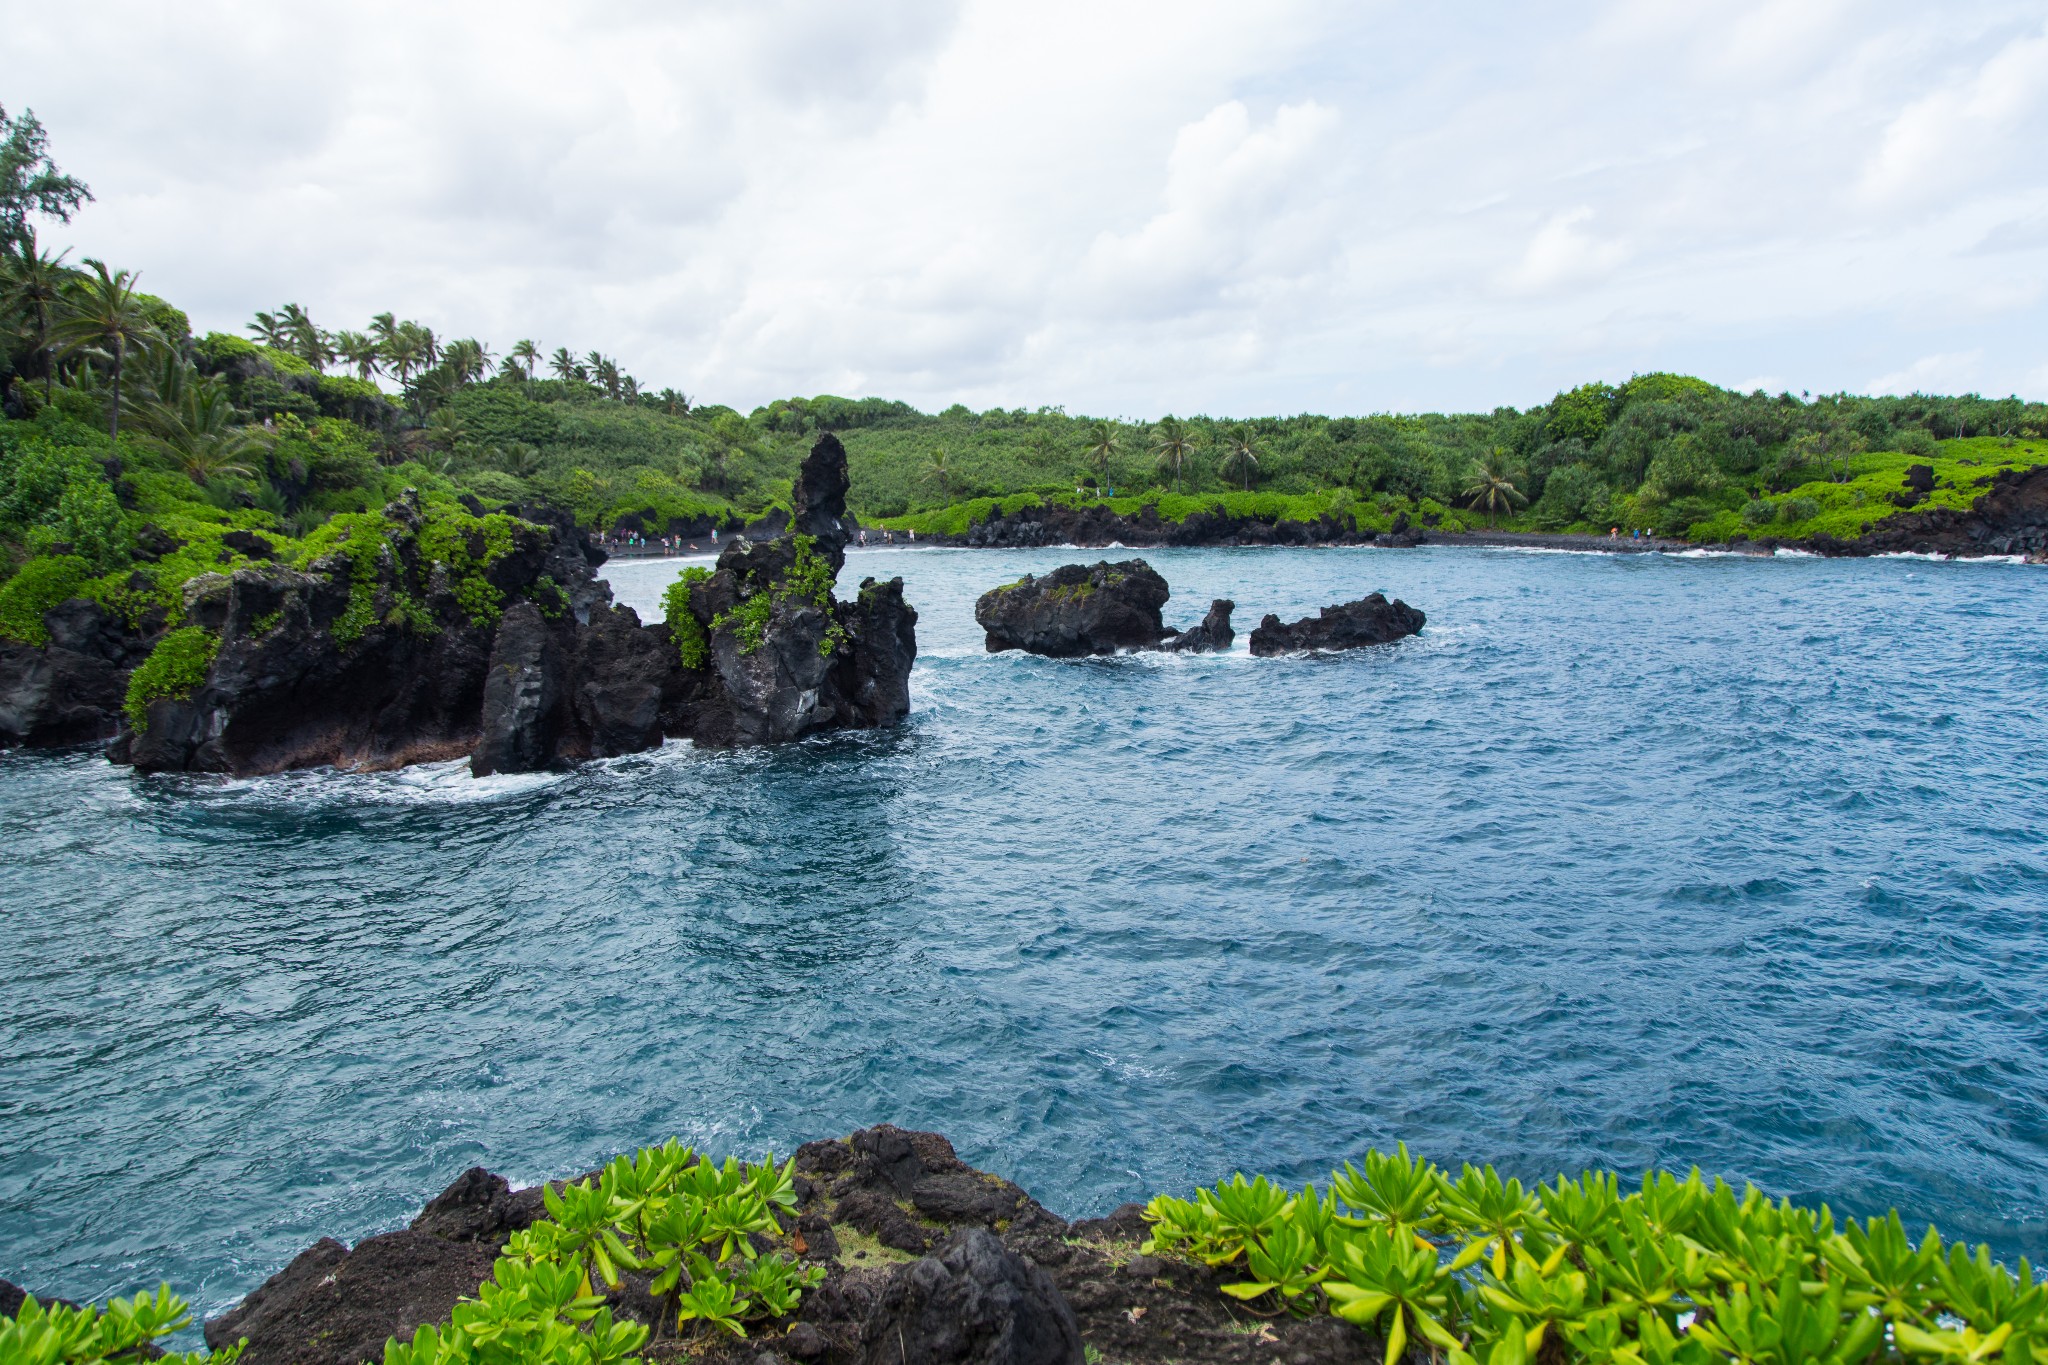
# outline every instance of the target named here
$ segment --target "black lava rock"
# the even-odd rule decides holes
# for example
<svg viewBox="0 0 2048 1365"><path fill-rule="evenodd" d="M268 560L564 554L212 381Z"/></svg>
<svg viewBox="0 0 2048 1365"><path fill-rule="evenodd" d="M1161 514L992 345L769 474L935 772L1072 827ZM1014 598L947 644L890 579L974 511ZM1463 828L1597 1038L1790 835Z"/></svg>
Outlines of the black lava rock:
<svg viewBox="0 0 2048 1365"><path fill-rule="evenodd" d="M1081 1365L1083 1351L1080 1330L1073 1312L1046 1271L1009 1250L995 1234L974 1227L955 1233L931 1254L902 1269L883 1290L864 1324L861 1336L865 1365Z"/></svg>
<svg viewBox="0 0 2048 1365"><path fill-rule="evenodd" d="M1054 658L1070 658L1158 648L1169 633L1162 623L1161 609L1171 594L1166 581L1141 558L1115 564L1065 565L1042 577L1030 576L983 594L976 604L975 618L986 632L986 649L992 653L1015 649Z"/></svg>
<svg viewBox="0 0 2048 1365"><path fill-rule="evenodd" d="M1378 592L1357 601L1323 608L1318 616L1284 625L1276 615L1268 614L1250 636L1250 653L1261 657L1313 650L1336 650L1388 643L1418 633L1425 623L1425 614L1397 599L1390 601Z"/></svg>

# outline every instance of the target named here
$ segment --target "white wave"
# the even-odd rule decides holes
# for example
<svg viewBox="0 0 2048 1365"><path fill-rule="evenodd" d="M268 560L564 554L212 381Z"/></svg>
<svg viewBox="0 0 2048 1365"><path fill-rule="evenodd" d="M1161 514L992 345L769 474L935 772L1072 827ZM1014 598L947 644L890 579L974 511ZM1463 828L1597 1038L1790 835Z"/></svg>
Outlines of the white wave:
<svg viewBox="0 0 2048 1365"><path fill-rule="evenodd" d="M1776 547L1773 551L1773 557L1786 558L1801 558L1818 559L1823 557L1816 552L1786 547Z"/></svg>
<svg viewBox="0 0 2048 1365"><path fill-rule="evenodd" d="M1884 552L1870 557L1880 559L1951 563L2019 565L2028 565L2031 561L2024 555L1953 556L1935 552Z"/></svg>
<svg viewBox="0 0 2048 1365"><path fill-rule="evenodd" d="M225 780L221 792L287 803L318 803L331 802L445 805L495 801L557 786L571 775L565 772L495 775L479 778L471 777L466 757L377 772L361 772L332 768L307 769L253 778Z"/></svg>

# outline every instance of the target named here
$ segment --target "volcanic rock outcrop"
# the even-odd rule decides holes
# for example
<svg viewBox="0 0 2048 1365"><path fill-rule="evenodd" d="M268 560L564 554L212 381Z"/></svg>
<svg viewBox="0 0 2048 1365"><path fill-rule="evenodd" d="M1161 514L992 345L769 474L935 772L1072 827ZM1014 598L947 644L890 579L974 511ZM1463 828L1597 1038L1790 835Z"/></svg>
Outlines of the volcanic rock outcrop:
<svg viewBox="0 0 2048 1365"><path fill-rule="evenodd" d="M1397 599L1390 602L1383 594L1375 593L1357 601L1322 608L1318 616L1284 624L1277 615L1267 614L1250 636L1249 650L1256 657L1317 650L1340 650L1387 643L1418 633L1426 621L1424 613Z"/></svg>
<svg viewBox="0 0 2048 1365"><path fill-rule="evenodd" d="M674 736L712 747L781 743L819 730L889 726L906 716L917 613L903 600L901 580L863 582L854 601L836 601L831 586L845 556L845 451L829 434L817 443L796 481L791 533L771 542L731 541L712 572L697 571L684 610L669 622L646 625L593 575L606 558L570 520L527 508L522 518L427 508L411 493L336 538L333 551L298 568L268 561L188 581L177 632L166 632L161 614L132 629L83 599L47 612L48 646L0 648L0 742L57 743L115 736L107 755L144 771L201 771L251 775L325 764L371 769L470 755L476 774L530 771L651 748ZM130 675L169 643L182 643L188 675L133 696Z"/></svg>
<svg viewBox="0 0 2048 1365"><path fill-rule="evenodd" d="M1171 593L1166 581L1141 558L1118 563L1061 566L1043 577L1029 576L986 593L976 602L975 617L986 633L986 649L992 653L1015 649L1054 658L1073 658L1143 650L1210 650L1227 648L1235 636L1228 621L1234 604L1222 598L1215 601L1202 623L1183 633L1166 629L1160 612Z"/></svg>
<svg viewBox="0 0 2048 1365"><path fill-rule="evenodd" d="M1134 1365L1377 1365L1381 1351L1369 1335L1332 1317L1280 1314L1249 1334L1240 1307L1219 1286L1241 1276L1192 1262L1135 1254L1148 1230L1137 1205L1124 1205L1104 1218L1070 1222L1048 1211L1016 1185L961 1161L945 1137L884 1124L838 1139L806 1143L795 1153L796 1208L780 1215L781 1232L756 1243L799 1258L825 1275L788 1317L753 1324L745 1340L702 1331L683 1339L665 1305L647 1294L647 1272L629 1271L607 1301L614 1314L647 1323L657 1334L642 1354L653 1360L690 1358L706 1365L1077 1365L1092 1355ZM327 1239L299 1255L234 1309L204 1325L207 1343L219 1349L247 1337L244 1365L351 1365L381 1358L383 1340L447 1321L457 1299L475 1294L508 1237L543 1215L540 1189L512 1191L502 1178L475 1168L459 1177L405 1229L366 1238L352 1249Z"/></svg>

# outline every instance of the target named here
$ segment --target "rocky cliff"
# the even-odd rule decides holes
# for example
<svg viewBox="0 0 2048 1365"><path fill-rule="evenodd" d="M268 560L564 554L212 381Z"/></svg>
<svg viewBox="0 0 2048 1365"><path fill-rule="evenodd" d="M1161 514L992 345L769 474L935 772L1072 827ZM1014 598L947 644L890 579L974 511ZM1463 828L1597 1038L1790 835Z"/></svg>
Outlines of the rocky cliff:
<svg viewBox="0 0 2048 1365"><path fill-rule="evenodd" d="M47 645L0 647L0 742L54 744L111 738L108 757L146 771L200 771L251 775L324 764L371 769L470 755L477 774L536 770L654 747L672 736L711 746L779 743L821 730L893 725L907 714L916 614L903 600L901 580L863 583L854 601L839 603L831 590L844 556L845 451L828 435L814 449L797 483L791 533L769 542L735 540L663 623L645 624L593 574L605 556L567 519L425 506L413 494L378 513L336 520L303 564L259 563L189 580L169 630L163 611L130 626L90 601L73 600L46 614Z"/></svg>

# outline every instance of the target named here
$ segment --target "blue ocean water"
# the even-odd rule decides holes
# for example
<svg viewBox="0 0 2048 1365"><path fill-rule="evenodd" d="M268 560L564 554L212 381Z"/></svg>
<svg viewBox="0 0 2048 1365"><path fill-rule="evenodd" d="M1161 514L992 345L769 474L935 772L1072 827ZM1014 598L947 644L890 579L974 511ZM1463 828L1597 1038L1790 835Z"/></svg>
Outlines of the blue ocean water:
<svg viewBox="0 0 2048 1365"><path fill-rule="evenodd" d="M1239 628L1383 588L1430 613L1424 635L1389 648L1316 658L1141 657L1065 662L983 653L970 606L984 588L1091 553L907 550L854 553L846 577L901 573L922 615L911 724L767 753L699 753L681 745L556 775L472 781L459 766L241 781L136 777L86 753L0 756L0 1276L80 1299L169 1280L216 1312L316 1239L391 1228L473 1162L531 1182L673 1134L716 1151L758 1152L884 1120L933 1129L1070 1216L1247 1168L1302 1178L1397 1138L1442 1161L1491 1160L1513 1174L1691 1165L1859 1214L1891 1207L2011 1253L2048 1254L2048 632L2048 575L2010 564L1550 554L1428 549L1151 551L1185 626L1217 595L1240 602ZM615 566L616 591L651 618L673 563Z"/></svg>

